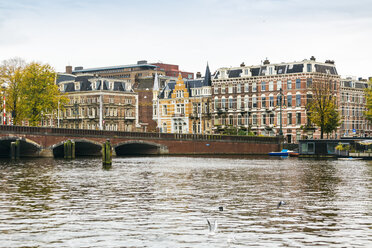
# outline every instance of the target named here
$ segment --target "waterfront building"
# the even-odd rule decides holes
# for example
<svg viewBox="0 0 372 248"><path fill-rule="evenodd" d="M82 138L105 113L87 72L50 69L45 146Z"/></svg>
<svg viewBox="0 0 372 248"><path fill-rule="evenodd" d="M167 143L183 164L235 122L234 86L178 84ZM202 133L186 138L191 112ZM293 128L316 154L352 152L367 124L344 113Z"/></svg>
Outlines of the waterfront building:
<svg viewBox="0 0 372 248"><path fill-rule="evenodd" d="M177 78L180 73L182 76L182 78L189 79L194 79L194 73L190 72L187 72L179 70L179 65L160 63L160 62L158 63L151 63L151 65L154 65L158 67L158 71L164 72L166 76L173 77ZM159 75L161 75L160 73Z"/></svg>
<svg viewBox="0 0 372 248"><path fill-rule="evenodd" d="M312 97L311 86L316 83L323 83L331 85L335 92L339 92L340 81L340 77L337 72L334 62L329 60L324 63L317 62L314 57L298 62L272 64L266 59L261 65L253 66L246 66L242 63L239 67L227 68L221 68L217 70L212 79L213 124L215 133L220 133L231 127L240 130L250 131L258 135L263 135L274 136L279 134L280 128L280 123L282 123L282 131L286 142L291 143L297 142L300 138L316 138L320 137L320 133L310 125L307 119L306 106L308 102ZM280 97L282 93L282 106L280 109ZM336 95L337 102L339 102L339 94ZM280 111L282 114L282 122L280 119Z"/></svg>
<svg viewBox="0 0 372 248"><path fill-rule="evenodd" d="M159 131L165 133L193 133L210 134L212 131L211 115L210 111L211 103L211 74L208 66L207 65L205 77L192 80L184 80L180 73L177 81L171 81L166 84L164 88L160 88L158 77L155 77L153 90L154 96L153 95L154 120L157 122Z"/></svg>
<svg viewBox="0 0 372 248"><path fill-rule="evenodd" d="M133 90L138 94L139 103L138 109L139 123L141 131L146 132L157 132L157 122L153 118L153 91L154 81L155 77L150 76L145 78L141 78L136 81L133 86ZM156 74L158 80L159 88L163 89L170 81L175 82L177 78L161 75Z"/></svg>
<svg viewBox="0 0 372 248"><path fill-rule="evenodd" d="M341 79L341 93L340 102L342 117L341 133L343 137L351 137L355 136L360 137L370 136L372 133L371 126L368 120L365 118L364 113L367 110L366 105L366 94L365 89L368 88L368 81L360 78L358 80L354 77L349 77Z"/></svg>
<svg viewBox="0 0 372 248"><path fill-rule="evenodd" d="M150 76L154 76L156 73L165 75L165 71L159 71L158 66L146 63L148 62L144 60L142 61L138 61L137 64L125 65L111 66L107 67L91 68L75 67L73 71L71 66L66 66L66 74L83 75L97 75L101 77L113 79L119 79L123 80L127 83L134 84L137 79Z"/></svg>
<svg viewBox="0 0 372 248"><path fill-rule="evenodd" d="M137 95L132 89L131 84L123 80L106 78L90 75L78 76L70 74L59 74L56 82L59 87L60 91L66 94L70 101L64 107L64 111L58 111L57 118L57 123L59 123L59 127L70 128L102 130L127 131L137 131L139 127L138 122L138 99Z"/></svg>

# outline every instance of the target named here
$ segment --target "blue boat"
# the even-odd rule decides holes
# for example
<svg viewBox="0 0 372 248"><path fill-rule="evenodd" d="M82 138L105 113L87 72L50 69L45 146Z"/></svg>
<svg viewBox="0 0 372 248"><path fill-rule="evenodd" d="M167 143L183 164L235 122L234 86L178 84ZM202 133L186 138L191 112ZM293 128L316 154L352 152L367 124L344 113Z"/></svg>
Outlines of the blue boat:
<svg viewBox="0 0 372 248"><path fill-rule="evenodd" d="M288 149L282 149L282 151L280 152L270 152L269 155L272 156L289 156L289 154L293 151L289 151Z"/></svg>

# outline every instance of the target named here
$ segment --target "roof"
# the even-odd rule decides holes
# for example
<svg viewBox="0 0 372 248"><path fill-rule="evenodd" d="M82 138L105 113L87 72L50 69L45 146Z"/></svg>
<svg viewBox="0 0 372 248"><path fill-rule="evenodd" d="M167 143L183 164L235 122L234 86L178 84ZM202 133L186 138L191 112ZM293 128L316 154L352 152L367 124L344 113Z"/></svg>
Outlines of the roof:
<svg viewBox="0 0 372 248"><path fill-rule="evenodd" d="M108 70L113 70L131 68L136 68L140 67L144 69L144 70L153 69L157 68L159 66L148 64L133 64L131 65L124 65L114 66L104 67L90 68L79 70L74 70L73 73L88 72L94 72Z"/></svg>

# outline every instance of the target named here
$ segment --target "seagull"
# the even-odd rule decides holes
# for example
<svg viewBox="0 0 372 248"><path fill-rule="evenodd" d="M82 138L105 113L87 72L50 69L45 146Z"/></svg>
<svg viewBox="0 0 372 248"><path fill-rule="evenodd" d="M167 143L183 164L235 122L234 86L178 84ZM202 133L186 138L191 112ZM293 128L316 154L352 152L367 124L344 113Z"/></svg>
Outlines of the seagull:
<svg viewBox="0 0 372 248"><path fill-rule="evenodd" d="M278 208L283 205L286 205L286 202L282 201L280 201L277 206L277 208Z"/></svg>
<svg viewBox="0 0 372 248"><path fill-rule="evenodd" d="M218 225L217 220L215 220L213 226L207 218L207 221L209 230L209 234L212 235L214 235L217 231Z"/></svg>

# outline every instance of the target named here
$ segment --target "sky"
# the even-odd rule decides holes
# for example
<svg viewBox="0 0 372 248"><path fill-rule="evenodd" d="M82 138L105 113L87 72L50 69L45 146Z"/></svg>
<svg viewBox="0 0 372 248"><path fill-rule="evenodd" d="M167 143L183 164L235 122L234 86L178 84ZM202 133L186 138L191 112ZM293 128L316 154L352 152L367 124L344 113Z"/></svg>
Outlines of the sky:
<svg viewBox="0 0 372 248"><path fill-rule="evenodd" d="M0 0L0 61L16 57L24 58L27 62L35 61L52 65L58 72L63 72L66 65L79 66L86 68L133 64L140 60L178 64L181 70L192 72L200 71L204 74L207 62L212 72L222 67L237 67L243 62L247 65L258 65L267 58L273 63L300 61L314 56L318 61L334 60L340 76L372 77L372 0L186 0L137 0L4 0Z"/></svg>

